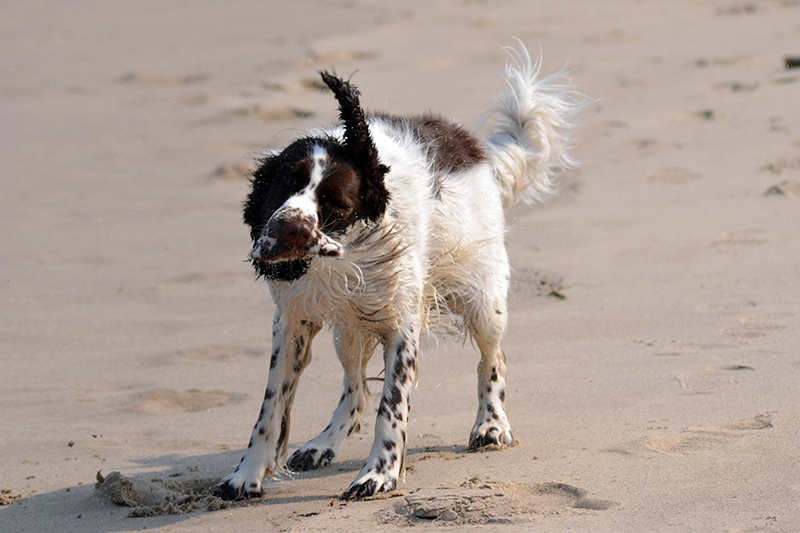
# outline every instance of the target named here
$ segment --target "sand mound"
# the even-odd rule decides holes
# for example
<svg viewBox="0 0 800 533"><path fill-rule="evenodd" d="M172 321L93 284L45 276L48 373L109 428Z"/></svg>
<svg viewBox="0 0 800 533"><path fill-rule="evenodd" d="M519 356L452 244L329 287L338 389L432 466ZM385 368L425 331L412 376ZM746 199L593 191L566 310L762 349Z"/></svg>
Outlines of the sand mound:
<svg viewBox="0 0 800 533"><path fill-rule="evenodd" d="M217 510L228 506L226 502L212 495L210 491L218 481L217 479L193 479L177 481L154 478L149 481L125 477L119 472L115 471L104 477L98 472L95 488L99 495L118 505L132 507L129 516L152 516L164 514L185 514L197 509Z"/></svg>
<svg viewBox="0 0 800 533"><path fill-rule="evenodd" d="M518 483L485 482L476 477L457 487L422 489L414 492L395 505L393 510L384 512L384 520L388 522L411 523L438 523L444 525L507 523L530 522L538 516L556 514L575 509L604 510L613 506L614 502L590 498L584 490L569 485L557 483L532 484Z"/></svg>

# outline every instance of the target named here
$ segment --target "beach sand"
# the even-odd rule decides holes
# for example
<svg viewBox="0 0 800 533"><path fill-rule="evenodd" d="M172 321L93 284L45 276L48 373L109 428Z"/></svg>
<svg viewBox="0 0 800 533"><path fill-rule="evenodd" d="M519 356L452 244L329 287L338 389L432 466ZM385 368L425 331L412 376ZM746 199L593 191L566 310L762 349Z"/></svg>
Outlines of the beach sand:
<svg viewBox="0 0 800 533"><path fill-rule="evenodd" d="M422 2L306 2L21 2L5 6L0 35L0 273L0 531L379 531L459 525L464 531L756 531L800 531L800 327L800 69L786 69L783 58L800 55L800 1L786 0L528 2L521 0ZM512 281L509 328L504 343L509 367L507 409L519 445L499 452L465 453L476 406L476 350L440 334L425 339L410 418L406 480L391 497L347 504L338 499L369 453L377 399L332 466L311 473L280 473L260 500L228 505L207 496L207 488L235 467L248 440L266 383L273 306L265 285L255 282L246 256L251 244L240 215L249 171L266 148L279 148L304 131L336 120L335 101L318 87L317 68L333 68L359 86L367 109L399 113L435 111L473 128L499 88L497 77L515 36L544 58L545 73L567 66L577 87L595 101L582 113L575 156L583 165L562 178L560 196L538 206L515 206L508 213ZM297 393L289 448L295 448L324 428L340 393L341 373L329 336L321 334Z"/></svg>

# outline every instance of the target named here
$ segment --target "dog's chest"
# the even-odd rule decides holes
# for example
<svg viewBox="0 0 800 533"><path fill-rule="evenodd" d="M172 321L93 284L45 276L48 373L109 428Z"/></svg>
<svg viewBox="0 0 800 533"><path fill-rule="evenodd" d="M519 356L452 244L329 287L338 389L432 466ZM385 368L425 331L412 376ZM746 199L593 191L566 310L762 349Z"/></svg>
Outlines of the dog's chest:
<svg viewBox="0 0 800 533"><path fill-rule="evenodd" d="M276 302L283 312L298 313L311 321L329 326L343 324L377 332L396 329L407 315L416 311L414 302L420 302L420 294L410 290L415 284L406 279L412 269L397 268L394 264L391 269L384 265L361 264L338 260L315 259L309 271L301 278L294 282L271 283L271 289Z"/></svg>

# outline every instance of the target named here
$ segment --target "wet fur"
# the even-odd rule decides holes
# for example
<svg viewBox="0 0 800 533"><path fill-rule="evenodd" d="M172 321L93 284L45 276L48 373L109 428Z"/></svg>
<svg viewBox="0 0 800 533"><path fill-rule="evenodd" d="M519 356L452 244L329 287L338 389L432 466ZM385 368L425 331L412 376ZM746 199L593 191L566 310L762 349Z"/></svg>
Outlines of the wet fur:
<svg viewBox="0 0 800 533"><path fill-rule="evenodd" d="M370 402L365 369L374 351L382 345L386 375L378 406L373 446L363 468L342 496L346 499L358 499L393 490L401 477L406 450L409 397L416 375L420 335L436 313L455 316L463 334L471 337L482 354L478 368L478 413L469 438L469 449L500 448L514 441L505 411L506 358L499 345L507 324L506 301L509 279L503 210L517 198L536 199L552 192L552 178L569 165L571 121L581 102L559 76L538 80L538 67L523 48L509 51L513 61L503 73L509 86L498 95L497 126L486 140L478 139L456 123L431 115L407 117L364 114L356 87L328 72L320 73L339 103L341 125L297 140L282 151L265 158L256 171L243 215L253 241L251 259L258 275L266 279L276 305L268 383L263 403L246 452L236 470L220 482L216 493L230 499L260 496L263 478L279 469L308 470L328 466L336 457L342 442L358 428ZM336 351L344 370L343 392L329 426L287 458L291 408L300 374L310 361L313 337L324 327L332 329Z"/></svg>

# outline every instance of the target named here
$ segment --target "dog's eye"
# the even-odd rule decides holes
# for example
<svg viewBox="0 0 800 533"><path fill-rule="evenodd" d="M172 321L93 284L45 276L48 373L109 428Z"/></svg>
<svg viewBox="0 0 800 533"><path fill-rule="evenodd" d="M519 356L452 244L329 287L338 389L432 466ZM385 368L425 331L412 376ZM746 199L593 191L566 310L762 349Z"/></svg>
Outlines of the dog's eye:
<svg viewBox="0 0 800 533"><path fill-rule="evenodd" d="M303 182L303 176L308 174L307 164L304 162L297 164L288 164L284 165L280 172L280 178L283 183L294 188Z"/></svg>
<svg viewBox="0 0 800 533"><path fill-rule="evenodd" d="M297 182L297 180L293 173L288 172L290 173L284 173L283 178L284 183L285 183L290 186L295 186Z"/></svg>
<svg viewBox="0 0 800 533"><path fill-rule="evenodd" d="M334 207L332 208L348 213L354 210L354 206L353 205L349 205L337 203L331 206Z"/></svg>
<svg viewBox="0 0 800 533"><path fill-rule="evenodd" d="M339 197L338 195L327 193L320 194L320 201L328 208L340 212L348 213L354 210L354 205L347 201L347 199Z"/></svg>

